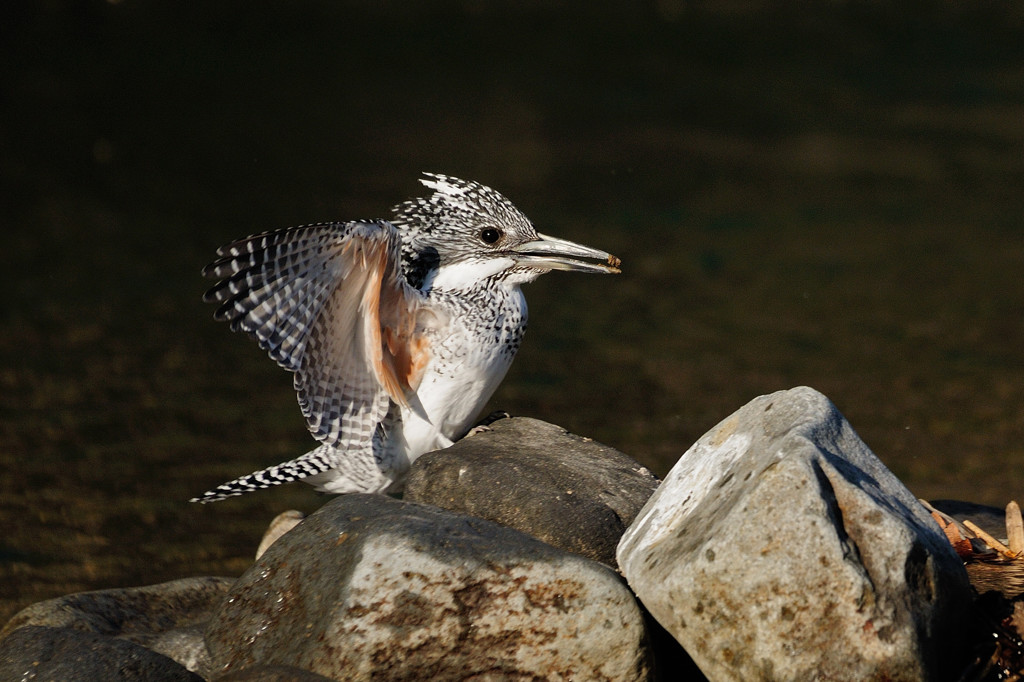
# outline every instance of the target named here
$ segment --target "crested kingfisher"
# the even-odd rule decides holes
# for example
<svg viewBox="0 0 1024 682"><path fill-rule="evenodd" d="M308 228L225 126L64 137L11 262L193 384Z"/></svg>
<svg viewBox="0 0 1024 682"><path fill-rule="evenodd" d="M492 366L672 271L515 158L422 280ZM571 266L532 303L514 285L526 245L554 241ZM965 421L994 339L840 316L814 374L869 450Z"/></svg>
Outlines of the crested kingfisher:
<svg viewBox="0 0 1024 682"><path fill-rule="evenodd" d="M390 220L319 223L257 234L221 247L203 275L219 280L203 298L219 305L214 318L229 321L232 331L244 330L282 367L291 372L301 411L318 446L299 457L222 484L191 501L206 503L299 479L327 493L399 492L410 464L422 454L449 446L468 432L478 414L504 377L522 341L528 312L520 286L551 270L618 274L621 261L607 252L538 233L528 218L500 193L479 183L428 173L421 181L433 194L396 205Z"/></svg>

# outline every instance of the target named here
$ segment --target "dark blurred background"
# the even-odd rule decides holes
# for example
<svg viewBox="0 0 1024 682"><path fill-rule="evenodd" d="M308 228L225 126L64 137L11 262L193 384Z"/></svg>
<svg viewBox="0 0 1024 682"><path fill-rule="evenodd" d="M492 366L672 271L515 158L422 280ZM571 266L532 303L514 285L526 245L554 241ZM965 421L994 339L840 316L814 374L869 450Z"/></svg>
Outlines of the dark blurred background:
<svg viewBox="0 0 1024 682"><path fill-rule="evenodd" d="M805 383L829 395L877 455L920 497L950 497L1002 505L1024 491L1024 277L1024 5L1008 2L643 2L399 2L183 3L158 0L51 2L7 3L0 17L0 252L0 622L26 603L72 591L153 583L190 575L236 575L246 568L267 521L287 507L312 511L325 500L297 484L199 508L186 500L215 484L303 453L311 446L287 376L246 338L213 321L199 273L221 243L254 232L313 221L386 216L391 204L422 193L417 174L434 170L498 187L546 232L612 251L624 260L621 277L550 274L526 289L533 318L522 353L490 406L557 423L623 450L663 474L698 437L755 396Z"/></svg>

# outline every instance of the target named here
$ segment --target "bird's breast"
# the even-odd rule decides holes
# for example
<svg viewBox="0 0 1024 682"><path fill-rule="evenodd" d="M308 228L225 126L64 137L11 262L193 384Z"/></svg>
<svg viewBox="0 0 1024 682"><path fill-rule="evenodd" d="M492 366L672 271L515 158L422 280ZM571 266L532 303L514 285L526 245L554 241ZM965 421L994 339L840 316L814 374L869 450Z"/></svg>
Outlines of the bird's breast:
<svg viewBox="0 0 1024 682"><path fill-rule="evenodd" d="M518 350L526 327L527 311L521 292L517 289L481 302L465 295L454 301L444 301L446 326L426 331L431 355L416 393L426 419L415 409L403 410L403 429L411 460L424 452L448 446L467 432L504 377Z"/></svg>

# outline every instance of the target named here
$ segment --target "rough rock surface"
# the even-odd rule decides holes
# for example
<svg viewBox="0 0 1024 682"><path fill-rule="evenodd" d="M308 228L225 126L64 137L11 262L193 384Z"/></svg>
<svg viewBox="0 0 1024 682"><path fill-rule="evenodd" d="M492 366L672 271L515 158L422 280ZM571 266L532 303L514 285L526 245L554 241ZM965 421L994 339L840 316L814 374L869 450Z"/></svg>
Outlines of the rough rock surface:
<svg viewBox="0 0 1024 682"><path fill-rule="evenodd" d="M127 640L63 627L25 626L12 632L0 642L0 680L58 680L66 682L202 682L202 678L171 659Z"/></svg>
<svg viewBox="0 0 1024 682"><path fill-rule="evenodd" d="M660 483L657 478L635 460L611 447L568 433L565 429L536 419L512 418L491 422L489 429L460 441L445 450L424 455L414 462L406 483L404 499L429 504L483 518L520 530L552 545L615 566L615 549L620 536Z"/></svg>
<svg viewBox="0 0 1024 682"><path fill-rule="evenodd" d="M206 622L236 579L220 577L200 577L182 579L151 586L93 591L73 594L33 604L18 612L0 631L0 641L22 627L43 626L53 628L69 628L77 631L122 638L147 647L171 658L194 671L200 668L206 656L199 626Z"/></svg>
<svg viewBox="0 0 1024 682"><path fill-rule="evenodd" d="M442 679L555 678L629 680L646 679L650 675L641 613L631 593L612 570L596 562L554 548L521 533L487 521L377 495L346 495L331 501L276 542L236 583L206 633L215 676L254 665L288 665L339 679Z"/></svg>
<svg viewBox="0 0 1024 682"><path fill-rule="evenodd" d="M625 534L619 546L618 560L631 586L651 613L680 641L709 679L764 679L909 680L943 677L948 630L954 627L971 598L963 566L940 531L917 500L870 451L828 399L810 388L798 388L757 398L711 430L683 456Z"/></svg>
<svg viewBox="0 0 1024 682"><path fill-rule="evenodd" d="M215 682L333 682L332 678L325 677L308 671L286 666L255 666L232 672L217 678Z"/></svg>

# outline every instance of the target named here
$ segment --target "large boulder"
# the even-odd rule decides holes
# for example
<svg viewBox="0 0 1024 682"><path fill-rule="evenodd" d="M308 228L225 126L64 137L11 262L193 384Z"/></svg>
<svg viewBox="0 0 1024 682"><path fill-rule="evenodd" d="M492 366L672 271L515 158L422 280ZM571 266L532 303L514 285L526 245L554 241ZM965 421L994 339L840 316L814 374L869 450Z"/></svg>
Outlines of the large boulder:
<svg viewBox="0 0 1024 682"><path fill-rule="evenodd" d="M424 455L415 461L407 479L404 498L484 518L521 531L557 547L615 566L615 549L622 534L659 484L658 479L638 462L611 447L571 434L561 427L531 418L508 418L491 423L486 430L464 439L447 449Z"/></svg>
<svg viewBox="0 0 1024 682"><path fill-rule="evenodd" d="M966 573L943 534L918 501L872 453L826 397L809 388L798 388L757 398L718 425L686 452L622 538L617 558L632 588L657 620L675 636L711 680L781 679L888 680L936 679L948 676L951 629L957 626L971 598Z"/></svg>
<svg viewBox="0 0 1024 682"><path fill-rule="evenodd" d="M489 677L642 680L651 675L642 616L630 591L614 571L598 563L552 547L522 533L488 521L383 496L353 494L334 499L275 542L235 584L206 633L213 677L251 666L292 666L337 679L362 680L373 678L457 680Z"/></svg>

